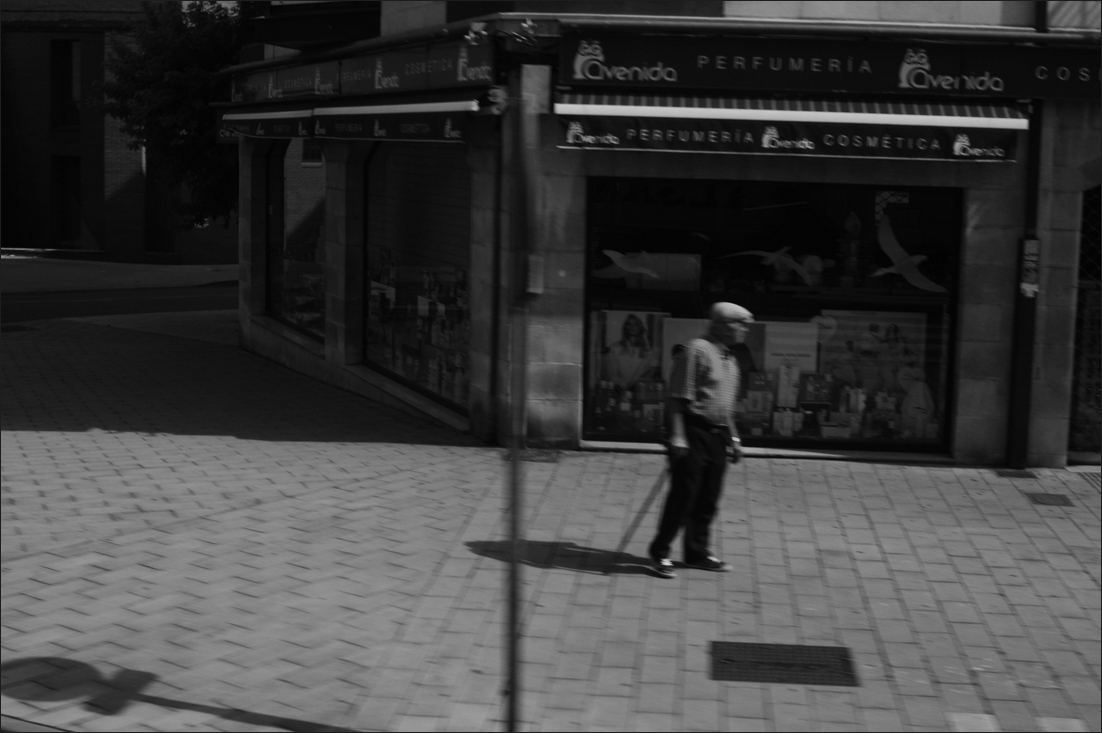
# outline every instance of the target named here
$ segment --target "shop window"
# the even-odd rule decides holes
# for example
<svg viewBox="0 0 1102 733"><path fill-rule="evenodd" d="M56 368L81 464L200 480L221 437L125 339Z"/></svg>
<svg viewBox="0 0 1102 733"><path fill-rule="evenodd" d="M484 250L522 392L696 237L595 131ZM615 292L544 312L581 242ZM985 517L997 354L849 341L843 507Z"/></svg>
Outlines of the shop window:
<svg viewBox="0 0 1102 733"><path fill-rule="evenodd" d="M305 168L299 163L303 158L303 140L295 139L285 146L275 145L269 161L268 311L270 315L295 327L315 338L325 339L325 299L326 295L324 230L326 181L324 162Z"/></svg>
<svg viewBox="0 0 1102 733"><path fill-rule="evenodd" d="M935 447L945 443L951 336L961 228L961 194L953 189L638 179L589 179L588 223L587 340L585 435L591 439L652 441L662 437L667 382L678 346L706 331L703 315L713 301L728 300L748 307L758 318L737 353L743 370L738 419L744 439L766 445L826 444Z"/></svg>
<svg viewBox="0 0 1102 733"><path fill-rule="evenodd" d="M367 169L367 264L370 293L366 321L366 362L456 409L465 412L469 385L469 347L471 326L469 300L470 234L470 171L463 148L397 144L377 154Z"/></svg>

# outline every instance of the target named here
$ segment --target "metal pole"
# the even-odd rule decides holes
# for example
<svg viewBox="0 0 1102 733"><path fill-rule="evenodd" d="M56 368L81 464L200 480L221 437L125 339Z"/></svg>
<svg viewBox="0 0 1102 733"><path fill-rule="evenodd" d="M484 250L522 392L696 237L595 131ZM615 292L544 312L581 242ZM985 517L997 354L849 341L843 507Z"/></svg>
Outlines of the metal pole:
<svg viewBox="0 0 1102 733"><path fill-rule="evenodd" d="M516 732L520 723L522 686L521 669L521 560L523 549L522 519L523 513L523 475L520 453L525 444L526 424L526 383L528 298L542 292L542 273L532 254L533 245L531 231L530 196L533 189L531 180L536 168L532 158L536 153L536 113L534 100L528 99L532 93L523 65L515 78L519 94L518 104L509 106L516 122L513 153L517 162L514 184L515 202L514 214L516 236L512 315L511 414L510 446L511 474L509 498L510 551L508 593L508 689L507 730Z"/></svg>
<svg viewBox="0 0 1102 733"><path fill-rule="evenodd" d="M520 618L521 566L519 560L522 550L520 518L522 511L523 475L520 454L523 443L525 390L526 386L525 372L526 309L522 302L512 308L513 342L510 449L511 468L508 505L510 540L508 590L507 664L507 731L517 731L520 718L521 676L521 622Z"/></svg>
<svg viewBox="0 0 1102 733"><path fill-rule="evenodd" d="M1012 468L1025 468L1029 462L1029 443L1036 321L1039 274L1040 243L1038 230L1039 198L1044 117L1044 100L1033 99L1031 105L1026 171L1026 186L1024 208L1024 235L1019 242L1018 261L1018 287L1016 291L1011 352L1011 371L1006 448L1008 465ZM1035 30L1039 35L1048 33L1047 2L1035 2Z"/></svg>

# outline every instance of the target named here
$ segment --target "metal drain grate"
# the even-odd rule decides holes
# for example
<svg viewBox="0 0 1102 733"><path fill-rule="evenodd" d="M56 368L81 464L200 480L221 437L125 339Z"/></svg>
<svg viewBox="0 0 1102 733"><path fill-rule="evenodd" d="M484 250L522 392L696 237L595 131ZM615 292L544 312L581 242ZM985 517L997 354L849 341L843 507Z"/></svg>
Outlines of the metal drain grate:
<svg viewBox="0 0 1102 733"><path fill-rule="evenodd" d="M997 476L1004 478L1021 478L1032 479L1036 478L1034 473L1027 469L998 468L993 470Z"/></svg>
<svg viewBox="0 0 1102 733"><path fill-rule="evenodd" d="M712 679L718 680L788 684L859 686L848 648L840 647L728 642L714 641L712 645Z"/></svg>
<svg viewBox="0 0 1102 733"><path fill-rule="evenodd" d="M1043 493L1025 493L1032 503L1040 505L1053 506L1073 506L1072 502L1067 496L1059 494Z"/></svg>
<svg viewBox="0 0 1102 733"><path fill-rule="evenodd" d="M559 451L540 449L522 449L519 453L519 460L527 462L555 463L558 462L560 456ZM510 457L506 453L506 460Z"/></svg>
<svg viewBox="0 0 1102 733"><path fill-rule="evenodd" d="M3 324L0 328L0 332L6 333L35 330L36 329L18 324Z"/></svg>
<svg viewBox="0 0 1102 733"><path fill-rule="evenodd" d="M1085 473L1081 475L1087 483L1092 485L1096 488L1102 489L1102 474Z"/></svg>

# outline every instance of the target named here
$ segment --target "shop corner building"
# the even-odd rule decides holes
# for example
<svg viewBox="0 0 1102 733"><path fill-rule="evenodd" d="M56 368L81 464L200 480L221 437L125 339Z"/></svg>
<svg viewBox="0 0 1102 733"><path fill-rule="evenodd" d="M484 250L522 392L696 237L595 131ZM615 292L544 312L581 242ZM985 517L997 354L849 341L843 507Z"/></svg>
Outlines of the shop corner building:
<svg viewBox="0 0 1102 733"><path fill-rule="evenodd" d="M567 448L659 442L667 378L675 347L703 331L703 311L715 300L732 300L752 309L758 319L739 355L745 372L739 427L750 446L940 453L964 464L1062 466L1075 451L1097 454L1098 343L1083 317L1097 311L1100 132L1098 34L1001 29L901 28L752 20L501 14L330 51L238 67L223 127L239 135L241 320L246 348L320 379L496 442L509 436L515 307L526 307L526 441L535 446Z"/></svg>

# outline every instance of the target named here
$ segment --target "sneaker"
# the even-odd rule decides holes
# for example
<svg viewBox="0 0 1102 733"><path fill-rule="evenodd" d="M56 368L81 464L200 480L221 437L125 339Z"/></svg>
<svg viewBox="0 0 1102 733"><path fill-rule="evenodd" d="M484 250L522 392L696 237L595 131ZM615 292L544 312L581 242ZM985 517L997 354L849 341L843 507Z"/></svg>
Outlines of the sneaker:
<svg viewBox="0 0 1102 733"><path fill-rule="evenodd" d="M724 562L713 556L708 556L699 560L686 560L684 564L688 567L693 568L717 572L726 572L732 570L733 566L729 563Z"/></svg>
<svg viewBox="0 0 1102 733"><path fill-rule="evenodd" d="M676 577L673 562L667 558L654 559L654 563L653 567L656 574L662 578L671 579Z"/></svg>

